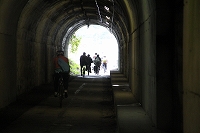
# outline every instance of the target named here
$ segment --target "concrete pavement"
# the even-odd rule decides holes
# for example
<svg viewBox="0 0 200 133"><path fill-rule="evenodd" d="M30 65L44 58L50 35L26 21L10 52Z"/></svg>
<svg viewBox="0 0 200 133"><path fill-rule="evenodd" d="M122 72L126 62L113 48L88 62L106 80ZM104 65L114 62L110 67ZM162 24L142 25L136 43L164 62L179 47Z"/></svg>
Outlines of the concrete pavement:
<svg viewBox="0 0 200 133"><path fill-rule="evenodd" d="M1 125L0 132L4 133L15 132L29 132L35 133L42 132L40 133L47 132L60 133L64 132L77 133L124 133L167 133L157 129L143 109L141 105L134 97L131 91L127 80L124 75L116 71L111 71L110 76L103 73L99 75L92 74L84 78L80 76L74 77L71 81L69 85L69 97L63 100L63 108L59 108L58 99L53 96L53 86L50 84L37 87L28 93L19 97L16 102L10 105L5 108L0 110L0 118L1 116L0 125Z"/></svg>
<svg viewBox="0 0 200 133"><path fill-rule="evenodd" d="M158 130L152 122L146 113L143 109L141 105L135 98L129 86L128 80L125 77L125 76L118 71L111 71L110 73L112 89L113 91L115 114L116 113L117 128L116 132L119 133L166 133L166 132Z"/></svg>
<svg viewBox="0 0 200 133"><path fill-rule="evenodd" d="M43 88L35 88L35 90L23 96L19 100L8 107L0 111L1 123L1 133L43 133L47 132L58 133L116 133L116 118L114 115L113 103L112 94L112 89L110 84L110 80L108 76L86 76L85 78L79 77L74 78L69 84L69 97L63 100L63 107L60 109L58 99L53 96L53 90L52 85L41 87Z"/></svg>

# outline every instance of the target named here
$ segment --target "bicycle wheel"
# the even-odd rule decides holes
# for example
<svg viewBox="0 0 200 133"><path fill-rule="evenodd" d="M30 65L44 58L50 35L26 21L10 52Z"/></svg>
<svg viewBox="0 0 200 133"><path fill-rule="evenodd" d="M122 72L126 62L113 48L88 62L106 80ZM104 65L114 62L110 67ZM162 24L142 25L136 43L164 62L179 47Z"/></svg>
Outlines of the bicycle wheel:
<svg viewBox="0 0 200 133"><path fill-rule="evenodd" d="M86 69L84 65L83 70L83 77L85 77L85 73Z"/></svg>
<svg viewBox="0 0 200 133"><path fill-rule="evenodd" d="M97 66L96 69L96 74L99 75L99 66Z"/></svg>
<svg viewBox="0 0 200 133"><path fill-rule="evenodd" d="M88 77L90 72L88 69Z"/></svg>
<svg viewBox="0 0 200 133"><path fill-rule="evenodd" d="M65 86L61 85L59 87L59 102L61 109L62 107L62 101L64 97L63 95L64 93L64 87Z"/></svg>
<svg viewBox="0 0 200 133"><path fill-rule="evenodd" d="M96 75L97 73L97 66L94 66L94 71Z"/></svg>

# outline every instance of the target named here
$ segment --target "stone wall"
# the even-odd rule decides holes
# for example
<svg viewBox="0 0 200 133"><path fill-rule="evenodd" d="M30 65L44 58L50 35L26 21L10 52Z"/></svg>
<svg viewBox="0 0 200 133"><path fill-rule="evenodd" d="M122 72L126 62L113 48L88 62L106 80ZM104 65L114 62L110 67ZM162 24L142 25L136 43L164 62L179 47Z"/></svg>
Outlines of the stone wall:
<svg viewBox="0 0 200 133"><path fill-rule="evenodd" d="M184 4L184 12L183 39L183 125L184 133L199 133L200 131L200 100L200 19L199 15L200 1L198 0L195 0L191 1L185 1Z"/></svg>

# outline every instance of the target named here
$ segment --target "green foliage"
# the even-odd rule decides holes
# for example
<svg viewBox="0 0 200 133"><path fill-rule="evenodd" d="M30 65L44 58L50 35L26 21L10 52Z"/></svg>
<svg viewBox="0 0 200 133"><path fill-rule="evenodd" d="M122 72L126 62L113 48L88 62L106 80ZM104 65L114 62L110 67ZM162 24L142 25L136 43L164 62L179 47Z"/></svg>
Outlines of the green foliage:
<svg viewBox="0 0 200 133"><path fill-rule="evenodd" d="M81 41L81 38L76 36L74 33L70 39L69 46L70 44L70 53L75 53L78 49L79 45ZM77 75L81 72L79 72L80 68L79 69L79 64L75 63L73 60L69 59L70 67L70 72L71 70L70 74L73 75Z"/></svg>
<svg viewBox="0 0 200 133"><path fill-rule="evenodd" d="M70 75L78 75L80 72L80 68L78 64L73 61L74 60L69 59L70 69Z"/></svg>
<svg viewBox="0 0 200 133"><path fill-rule="evenodd" d="M77 50L81 40L81 38L76 36L74 33L70 39L70 42L69 43L71 47L70 51L71 50L70 52L73 53L75 53Z"/></svg>

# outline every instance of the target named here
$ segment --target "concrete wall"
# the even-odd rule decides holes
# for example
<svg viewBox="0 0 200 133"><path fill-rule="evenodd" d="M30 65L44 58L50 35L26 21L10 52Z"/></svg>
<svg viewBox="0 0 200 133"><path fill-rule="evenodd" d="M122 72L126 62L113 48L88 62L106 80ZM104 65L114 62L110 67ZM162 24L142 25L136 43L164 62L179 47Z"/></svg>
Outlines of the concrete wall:
<svg viewBox="0 0 200 133"><path fill-rule="evenodd" d="M16 1L4 0L0 0L0 43L0 58L1 56L0 63L0 108L1 108L16 100L17 86L16 82L17 76L17 72L16 74L17 68L16 47L16 35L18 19L20 15L21 11L25 4L25 0L23 1Z"/></svg>
<svg viewBox="0 0 200 133"><path fill-rule="evenodd" d="M28 91L34 87L43 84L48 83L52 81L53 65L52 59L55 54L56 49L60 48L61 43L59 43L60 40L57 41L56 38L62 38L62 34L57 36L59 25L54 22L49 18L51 14L50 10L46 10L44 4L40 4L44 1L39 1L23 0L19 1L5 0L0 0L0 43L0 53L1 57L6 57L0 59L0 89L0 108L4 107L12 102L16 100L17 96L23 93Z"/></svg>
<svg viewBox="0 0 200 133"><path fill-rule="evenodd" d="M173 64L174 70L174 81L173 98L173 113L173 130L176 132L183 132L183 79L182 81L183 77L183 1L181 0L176 0L175 2L174 17L174 24L176 28L174 30L175 37L174 41L175 45L174 56L174 66Z"/></svg>
<svg viewBox="0 0 200 133"><path fill-rule="evenodd" d="M169 8L173 8L170 2L166 0L161 1L157 0L156 2L157 8L157 16L156 20L157 24L156 45L156 59L157 77L156 81L157 95L157 121L159 121L157 126L161 129L170 130L172 129L173 120L172 119L172 108L173 102L172 93L174 82L173 84L174 79L173 74L173 68L174 48L174 41L173 43L174 35L173 28L172 12L173 11Z"/></svg>
<svg viewBox="0 0 200 133"><path fill-rule="evenodd" d="M139 30L140 34L139 33L140 39L140 44L139 42L140 48L140 85L142 93L141 100L142 105L145 110L155 124L157 124L156 116L156 102L157 104L156 95L156 41L155 34L156 36L155 17L156 13L155 12L155 3L151 1L140 1L141 6L142 7L138 9L144 9L142 10L141 10L139 16L141 16L140 21L140 26Z"/></svg>
<svg viewBox="0 0 200 133"><path fill-rule="evenodd" d="M54 51L53 47L55 46L48 44L48 39L50 38L46 32L48 32L48 27L51 23L45 15L44 11L38 2L32 3L34 2L29 2L31 3L27 3L23 10L19 19L17 35L17 58L18 62L17 67L17 77L18 94L20 94L36 86L43 84L52 80L52 76L50 76L50 65L52 68L52 60ZM51 77L51 79L50 79L46 77ZM51 52L51 54L47 53ZM51 61L49 60L51 57ZM41 9L39 10L36 9Z"/></svg>
<svg viewBox="0 0 200 133"><path fill-rule="evenodd" d="M131 72L129 76L130 77L130 81L129 81L131 86L132 92L136 98L142 105L145 110L154 123L156 124L157 120L156 119L156 102L157 104L156 97L156 58L156 46L155 48L156 40L155 36L156 32L155 21L155 6L153 1L140 0L140 1L127 3L127 9L129 13L130 21L132 22L130 27L131 27L129 32L132 34L130 34L129 51L129 57L131 57L131 61L129 65L130 67ZM133 5L132 7L130 6ZM131 9L133 10L128 10Z"/></svg>
<svg viewBox="0 0 200 133"><path fill-rule="evenodd" d="M157 91L156 89L157 97L157 121L159 121L157 126L161 129L167 130L170 132L182 132L182 68L182 29L182 12L183 4L181 0L177 0L173 2L166 0L156 0L157 11L156 23L157 28L156 32L156 85Z"/></svg>
<svg viewBox="0 0 200 133"><path fill-rule="evenodd" d="M183 117L184 133L199 133L200 131L200 78L200 16L199 18L200 10L200 1L198 0L194 0L192 1L184 1L184 23L183 28L184 32L183 37L183 90L184 88L183 97Z"/></svg>
<svg viewBox="0 0 200 133"><path fill-rule="evenodd" d="M131 4L127 2L127 11L133 16L129 16L129 18L131 23L129 48L131 60L131 64L129 64L131 72L130 76L129 74L131 87L133 93L137 99L142 105L145 110L157 127L157 128L171 132L173 131L178 132L182 132L182 70L182 46L182 32L181 28L182 24L182 3L180 0L176 0L173 4L170 1L164 0L160 1L132 1L133 7L130 6Z"/></svg>

